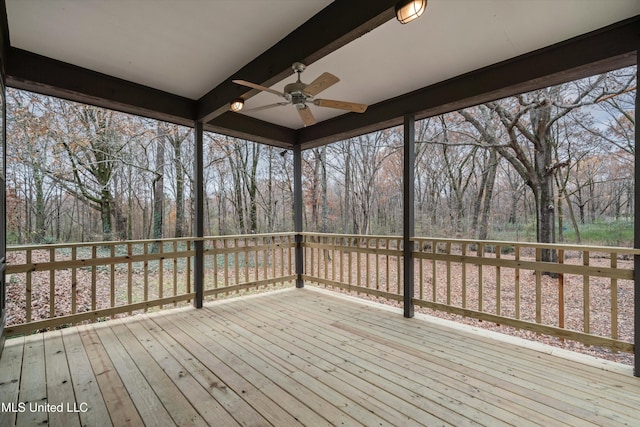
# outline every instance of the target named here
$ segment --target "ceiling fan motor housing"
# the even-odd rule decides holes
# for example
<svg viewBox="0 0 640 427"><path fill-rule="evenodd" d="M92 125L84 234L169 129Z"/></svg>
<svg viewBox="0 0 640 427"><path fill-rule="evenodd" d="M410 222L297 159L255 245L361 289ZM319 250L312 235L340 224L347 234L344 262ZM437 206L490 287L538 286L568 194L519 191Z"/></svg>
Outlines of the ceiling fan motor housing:
<svg viewBox="0 0 640 427"><path fill-rule="evenodd" d="M289 96L292 103L300 108L304 108L306 102L310 97L303 92L307 85L304 83L298 81L296 82L287 84L284 89L284 93Z"/></svg>

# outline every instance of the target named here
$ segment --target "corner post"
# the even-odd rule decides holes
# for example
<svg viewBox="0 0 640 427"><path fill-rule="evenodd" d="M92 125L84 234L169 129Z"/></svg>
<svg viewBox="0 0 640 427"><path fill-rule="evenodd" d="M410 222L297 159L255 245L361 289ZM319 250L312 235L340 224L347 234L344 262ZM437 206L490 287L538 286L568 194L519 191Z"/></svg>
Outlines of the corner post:
<svg viewBox="0 0 640 427"><path fill-rule="evenodd" d="M634 255L634 376L640 377L640 255ZM640 157L636 151L634 161L634 195L634 249L640 249L640 199L638 191L638 187L640 184ZM635 108L635 147L640 147L640 125L638 121L638 112L640 108L640 98L636 89ZM637 65L640 69L640 49L637 52Z"/></svg>
<svg viewBox="0 0 640 427"><path fill-rule="evenodd" d="M304 287L304 283L302 277L304 273L304 254L302 244L303 218L302 176L302 151L300 145L295 145L293 149L294 188L293 190L294 196L294 216L295 246L295 269L297 277L296 280L296 288L300 288Z"/></svg>
<svg viewBox="0 0 640 427"><path fill-rule="evenodd" d="M202 308L204 295L204 243L202 239L204 235L204 193L203 152L203 122L196 121L194 126L195 136L194 158L195 204L194 233L196 239L194 246L195 250L194 263L194 283L195 297L193 304L195 308Z"/></svg>
<svg viewBox="0 0 640 427"><path fill-rule="evenodd" d="M414 316L414 308L412 300L414 293L414 273L413 244L412 238L414 237L414 185L415 141L415 116L412 114L404 116L404 148L403 171L403 260L404 272L403 276L404 282L403 300L404 304L404 317L410 318Z"/></svg>

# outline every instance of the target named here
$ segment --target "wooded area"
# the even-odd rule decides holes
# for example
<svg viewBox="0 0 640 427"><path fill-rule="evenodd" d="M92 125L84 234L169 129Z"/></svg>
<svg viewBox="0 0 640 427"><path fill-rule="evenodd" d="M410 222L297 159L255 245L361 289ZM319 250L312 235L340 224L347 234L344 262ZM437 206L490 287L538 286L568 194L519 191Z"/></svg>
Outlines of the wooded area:
<svg viewBox="0 0 640 427"><path fill-rule="evenodd" d="M634 186L633 180L636 67L632 67L419 121L416 125L416 235L582 243L581 226L591 223L625 223L632 229ZM192 233L193 203L193 133L192 129L17 90L7 90L7 238L9 244L138 239L187 236ZM310 231L364 234L401 234L402 224L402 128L392 128L303 152L304 227ZM290 151L205 132L205 234L214 235L278 232L293 230L293 159ZM620 239L601 243L629 246L632 242Z"/></svg>

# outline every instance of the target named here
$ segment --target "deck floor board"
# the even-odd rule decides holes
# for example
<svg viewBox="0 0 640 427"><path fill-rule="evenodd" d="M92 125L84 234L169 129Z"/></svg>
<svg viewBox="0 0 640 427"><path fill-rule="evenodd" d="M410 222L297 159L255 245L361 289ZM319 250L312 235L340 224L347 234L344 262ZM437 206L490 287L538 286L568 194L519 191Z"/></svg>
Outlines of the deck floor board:
<svg viewBox="0 0 640 427"><path fill-rule="evenodd" d="M70 414L0 411L0 426L29 425L119 425L312 426L332 425L351 426L431 426L640 425L640 379L633 377L631 367L578 356L528 344L422 317L404 319L399 311L322 290L305 288L287 290L208 303L203 310L188 308L173 309L8 340L0 362L0 400L4 405L25 402L78 405L84 402L88 411Z"/></svg>

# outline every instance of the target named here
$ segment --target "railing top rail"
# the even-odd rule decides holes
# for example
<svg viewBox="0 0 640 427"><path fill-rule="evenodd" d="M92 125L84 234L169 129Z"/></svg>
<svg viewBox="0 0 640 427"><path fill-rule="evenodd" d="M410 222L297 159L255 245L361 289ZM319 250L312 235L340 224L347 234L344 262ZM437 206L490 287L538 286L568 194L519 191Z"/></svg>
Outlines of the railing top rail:
<svg viewBox="0 0 640 427"><path fill-rule="evenodd" d="M579 251L601 252L637 255L640 255L640 249L625 247L606 246L582 245L555 243L545 243L525 242L507 241L485 240L461 239L433 238L427 237L415 237L410 240L417 242L433 242L471 244L478 244L500 246L515 246L536 248L545 249L559 249Z"/></svg>
<svg viewBox="0 0 640 427"><path fill-rule="evenodd" d="M207 236L204 237L205 240L214 239L232 239L239 238L258 238L280 236L294 236L298 233L294 232L276 232L272 233L249 234L231 235Z"/></svg>
<svg viewBox="0 0 640 427"><path fill-rule="evenodd" d="M15 245L7 246L7 251L41 250L46 249L54 249L73 248L99 246L118 246L132 244L132 245L162 243L181 242L192 241L190 242L200 241L204 241L216 239L230 239L253 238L257 238L281 236L295 236L296 232L281 232L277 233L248 234L238 235L224 235L216 236L194 237L169 238L157 239L130 240L114 241L79 242L69 243L44 244L30 245Z"/></svg>
<svg viewBox="0 0 640 427"><path fill-rule="evenodd" d="M625 247L586 245L582 245L554 243L542 243L515 241L482 240L466 239L424 237L423 236L410 238L414 242L429 242L471 244L478 244L500 246L515 246L545 249L559 249L579 251L584 251L614 253L636 255L640 255L640 249ZM361 239L365 238L398 239L402 239L402 237L397 235L369 235L347 234L319 233L313 232L302 232L302 236L322 236L348 238L357 238Z"/></svg>
<svg viewBox="0 0 640 427"><path fill-rule="evenodd" d="M391 239L395 240L402 239L402 236L394 235L374 235L352 234L325 233L313 232L302 232L301 235L306 236L323 236L345 238L353 238L364 239L368 238L373 239L373 238L382 239Z"/></svg>
<svg viewBox="0 0 640 427"><path fill-rule="evenodd" d="M280 232L274 233L209 236L199 238L193 237L136 240L85 242L51 244L7 246L7 252L17 251L72 248L102 246L111 246L132 245L194 241L204 241L218 239L235 239L260 238L282 236L296 236L296 232ZM515 241L482 240L424 237L412 237L412 242L426 242L472 244L478 244L498 246L515 246L546 249L557 249L625 254L632 255L640 255L640 249L623 247L567 244L553 243L542 243ZM370 235L302 232L302 236L323 236L336 238L363 239L387 239L398 240L403 238L397 235Z"/></svg>

